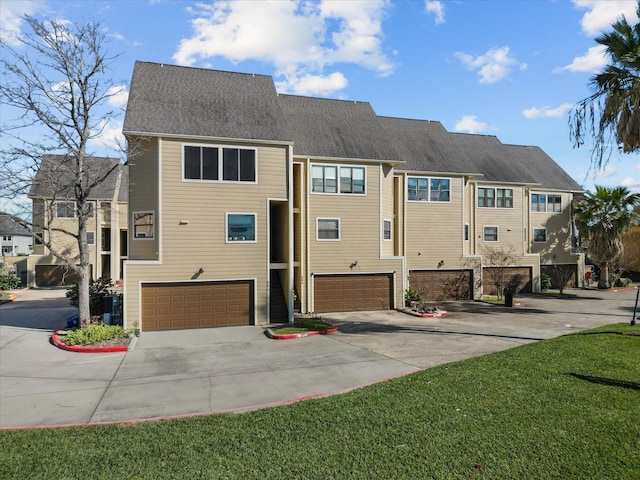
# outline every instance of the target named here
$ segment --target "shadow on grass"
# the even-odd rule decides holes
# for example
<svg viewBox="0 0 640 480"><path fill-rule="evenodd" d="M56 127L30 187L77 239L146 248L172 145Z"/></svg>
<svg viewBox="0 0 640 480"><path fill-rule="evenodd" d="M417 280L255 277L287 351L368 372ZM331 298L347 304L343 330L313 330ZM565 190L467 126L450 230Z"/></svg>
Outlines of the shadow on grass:
<svg viewBox="0 0 640 480"><path fill-rule="evenodd" d="M607 378L584 375L573 373L569 373L569 375L575 378L593 383L609 386L618 387L634 390L640 390L640 383Z"/></svg>

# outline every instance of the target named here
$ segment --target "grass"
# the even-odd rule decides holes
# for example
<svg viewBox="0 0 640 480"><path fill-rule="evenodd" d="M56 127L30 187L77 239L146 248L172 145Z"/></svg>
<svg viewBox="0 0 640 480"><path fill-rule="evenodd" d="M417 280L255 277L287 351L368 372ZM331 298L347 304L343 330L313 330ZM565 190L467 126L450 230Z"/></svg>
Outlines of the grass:
<svg viewBox="0 0 640 480"><path fill-rule="evenodd" d="M279 335L304 333L314 331L324 331L332 328L335 326L316 318L295 318L293 326L271 327L272 332Z"/></svg>
<svg viewBox="0 0 640 480"><path fill-rule="evenodd" d="M442 366L344 394L240 414L230 414L134 424L32 430L0 431L0 478L23 479L121 478L142 479L180 478L271 479L582 479L637 479L640 468L640 424L638 417L640 398L640 337L621 334L640 330L639 326L614 325Z"/></svg>

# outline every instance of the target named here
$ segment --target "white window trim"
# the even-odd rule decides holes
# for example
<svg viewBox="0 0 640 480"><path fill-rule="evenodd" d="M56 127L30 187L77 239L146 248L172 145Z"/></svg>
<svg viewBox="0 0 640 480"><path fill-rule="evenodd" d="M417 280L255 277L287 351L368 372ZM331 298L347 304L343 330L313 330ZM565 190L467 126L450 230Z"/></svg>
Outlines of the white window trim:
<svg viewBox="0 0 640 480"><path fill-rule="evenodd" d="M548 197L549 193L543 192L533 191L535 192L531 192L530 199L529 204L530 202L529 211L532 213L548 213L547 205L548 201ZM544 210L533 210L534 201L533 203L532 199L533 195L545 195ZM534 203L539 205L539 202Z"/></svg>
<svg viewBox="0 0 640 480"><path fill-rule="evenodd" d="M208 184L215 183L249 185L258 184L258 148L256 147L233 145L227 145L186 142L181 144L181 172L180 174L182 182L187 183L203 183ZM218 148L218 180L198 179L188 179L184 178L185 170L185 146L195 147ZM221 150L225 148L231 149L250 150L255 151L255 163L254 167L255 177L255 181L243 181L239 180L235 181L229 180L223 180L223 154Z"/></svg>
<svg viewBox="0 0 640 480"><path fill-rule="evenodd" d="M334 242L341 241L341 219L338 217L316 217L316 241L323 242ZM323 239L319 238L319 225L318 225L320 220L334 220L338 222L338 238L334 239Z"/></svg>
<svg viewBox="0 0 640 480"><path fill-rule="evenodd" d="M482 236L483 242L488 243L498 243L499 241L499 226L495 225L483 225L483 234ZM486 240L486 234L485 230L488 228L495 228L496 230L496 240Z"/></svg>
<svg viewBox="0 0 640 480"><path fill-rule="evenodd" d="M67 200L57 200L59 201L55 201L55 217L61 219L69 219L76 218L76 207L75 202ZM72 216L59 216L58 213L58 204L62 204L61 203L71 204Z"/></svg>
<svg viewBox="0 0 640 480"><path fill-rule="evenodd" d="M149 210L139 211L132 212L132 240L155 240L156 221L155 216L155 211ZM152 235L149 237L136 237L136 231L135 218L136 214L151 214L153 222L152 223L153 228L152 229Z"/></svg>
<svg viewBox="0 0 640 480"><path fill-rule="evenodd" d="M393 237L393 223L391 219L383 219L383 241L390 242L392 241ZM390 234L388 239L386 238L385 237L385 230L384 226L385 222L389 222L389 226L390 226L389 230Z"/></svg>
<svg viewBox="0 0 640 480"><path fill-rule="evenodd" d="M405 191L407 202L416 203L444 204L450 204L452 201L452 186L453 182L451 177L427 176L422 176L408 175L407 178L406 187ZM409 197L409 181L408 183L409 178L423 179L427 178L427 196L426 200L410 200ZM445 200L431 201L431 179L444 180L449 180L449 200L443 201Z"/></svg>
<svg viewBox="0 0 640 480"><path fill-rule="evenodd" d="M367 196L368 191L367 172L367 166L363 165L342 164L320 163L314 162L310 163L309 172L309 193L313 195L333 195L350 196L363 197ZM341 193L340 176L340 167L349 168L359 168L364 170L364 193ZM332 167L336 168L336 192L319 192L313 191L313 175L312 171L314 166L323 167Z"/></svg>
<svg viewBox="0 0 640 480"><path fill-rule="evenodd" d="M225 212L225 229L224 233L225 243L230 244L254 244L258 242L258 224L257 213L253 212ZM255 232L253 240L229 240L228 235L228 220L230 215L250 215L254 217L254 228Z"/></svg>
<svg viewBox="0 0 640 480"><path fill-rule="evenodd" d="M93 231L86 231L87 237L86 237L88 246L89 245L95 245L95 232ZM93 234L93 241L91 242L89 242L89 234Z"/></svg>
<svg viewBox="0 0 640 480"><path fill-rule="evenodd" d="M514 189L512 188L500 187L496 187L495 192L495 208L498 209L513 209L515 201L514 200ZM498 191L501 190L511 190L511 197L503 197L503 200L507 198L511 198L511 206L509 207L502 206L502 207L498 206L498 198L499 200Z"/></svg>
<svg viewBox="0 0 640 480"><path fill-rule="evenodd" d="M548 233L547 228L542 227L540 228L533 228L533 239L532 237L533 243L538 243L540 244L547 243L548 239ZM544 241L536 240L536 230L544 230L545 234L545 239Z"/></svg>

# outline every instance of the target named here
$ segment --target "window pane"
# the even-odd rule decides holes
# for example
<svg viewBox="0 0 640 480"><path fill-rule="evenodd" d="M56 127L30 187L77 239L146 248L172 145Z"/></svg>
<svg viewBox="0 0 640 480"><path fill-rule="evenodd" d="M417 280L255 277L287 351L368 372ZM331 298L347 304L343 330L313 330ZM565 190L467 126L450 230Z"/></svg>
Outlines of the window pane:
<svg viewBox="0 0 640 480"><path fill-rule="evenodd" d="M255 150L240 150L240 181L247 181L251 182L255 181Z"/></svg>
<svg viewBox="0 0 640 480"><path fill-rule="evenodd" d="M325 187L325 192L330 193L337 193L337 167L324 167Z"/></svg>
<svg viewBox="0 0 640 480"><path fill-rule="evenodd" d="M201 148L192 146L184 146L184 179L201 179L200 160Z"/></svg>
<svg viewBox="0 0 640 480"><path fill-rule="evenodd" d="M255 215L251 214L229 214L227 218L227 228L228 232L227 235L229 241L255 241Z"/></svg>
<svg viewBox="0 0 640 480"><path fill-rule="evenodd" d="M341 185L340 189L341 193L352 193L352 169L347 167L340 167L340 185Z"/></svg>
<svg viewBox="0 0 640 480"><path fill-rule="evenodd" d="M546 242L546 229L534 229L534 242Z"/></svg>
<svg viewBox="0 0 640 480"><path fill-rule="evenodd" d="M60 218L74 218L74 204L71 202L57 202L56 206L57 208L57 216Z"/></svg>
<svg viewBox="0 0 640 480"><path fill-rule="evenodd" d="M86 232L86 236L87 244L92 245L95 243L95 232Z"/></svg>
<svg viewBox="0 0 640 480"><path fill-rule="evenodd" d="M154 221L152 212L139 212L133 214L134 220L134 238L153 238L154 231L154 227L153 223Z"/></svg>
<svg viewBox="0 0 640 480"><path fill-rule="evenodd" d="M413 201L417 200L417 178L409 177L408 180L408 200L413 200Z"/></svg>
<svg viewBox="0 0 640 480"><path fill-rule="evenodd" d="M223 180L230 181L238 181L239 157L239 150L235 149L223 148Z"/></svg>
<svg viewBox="0 0 640 480"><path fill-rule="evenodd" d="M450 181L447 179L439 179L435 178L431 180L431 194L430 201L449 201L450 195Z"/></svg>
<svg viewBox="0 0 640 480"><path fill-rule="evenodd" d="M339 239L339 221L336 219L318 219L318 239L329 239L334 240Z"/></svg>
<svg viewBox="0 0 640 480"><path fill-rule="evenodd" d="M202 179L207 180L218 180L218 149L214 148L202 147Z"/></svg>
<svg viewBox="0 0 640 480"><path fill-rule="evenodd" d="M427 200L428 190L428 179L424 178L419 178L418 181L418 200L422 201L426 201Z"/></svg>
<svg viewBox="0 0 640 480"><path fill-rule="evenodd" d="M496 227L484 227L484 241L498 241L498 228Z"/></svg>
<svg viewBox="0 0 640 480"><path fill-rule="evenodd" d="M389 220L384 220L383 236L384 240L391 240L391 221Z"/></svg>

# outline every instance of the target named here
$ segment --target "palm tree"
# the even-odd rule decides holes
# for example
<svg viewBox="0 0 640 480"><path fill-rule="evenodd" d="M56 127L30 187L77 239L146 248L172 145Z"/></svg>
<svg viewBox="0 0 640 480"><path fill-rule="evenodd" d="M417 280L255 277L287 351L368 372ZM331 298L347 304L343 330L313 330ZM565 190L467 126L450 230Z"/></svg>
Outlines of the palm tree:
<svg viewBox="0 0 640 480"><path fill-rule="evenodd" d="M621 253L623 249L621 238L623 234L638 219L638 214L632 210L634 206L640 205L640 194L632 194L626 187L610 187L596 186L595 193L587 192L582 200L575 202L573 206L574 220L582 238L587 241L587 254L600 269L600 275L598 287L603 289L610 288L609 275L609 266Z"/></svg>
<svg viewBox="0 0 640 480"><path fill-rule="evenodd" d="M634 25L630 25L625 17L621 16L612 26L612 31L601 35L594 40L605 47L605 53L612 61L602 72L592 77L589 83L595 93L581 101L574 107L570 115L570 136L576 148L583 145L587 137L593 137L594 144L592 160L596 168L600 168L609 161L605 154L610 153L611 140L615 139L615 143L622 152L627 153L640 151L640 21ZM640 0L637 6L637 15L640 19Z"/></svg>

